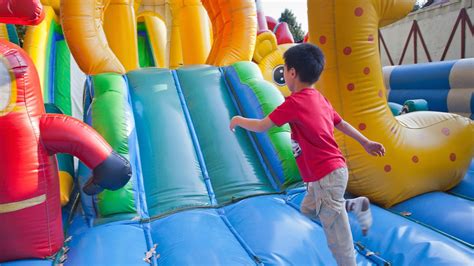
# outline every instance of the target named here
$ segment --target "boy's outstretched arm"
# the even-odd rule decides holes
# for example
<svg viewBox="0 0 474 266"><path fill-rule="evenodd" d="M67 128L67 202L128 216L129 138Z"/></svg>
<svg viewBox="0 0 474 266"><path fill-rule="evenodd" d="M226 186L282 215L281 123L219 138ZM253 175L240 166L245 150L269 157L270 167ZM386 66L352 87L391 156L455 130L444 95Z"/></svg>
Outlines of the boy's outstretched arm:
<svg viewBox="0 0 474 266"><path fill-rule="evenodd" d="M382 144L372 141L368 139L357 130L344 120L340 120L342 121L336 125L335 126L336 128L345 134L351 137L360 143L369 154L376 156L384 156L385 154L385 149Z"/></svg>
<svg viewBox="0 0 474 266"><path fill-rule="evenodd" d="M274 126L274 124L268 116L262 119L253 119L245 118L241 116L235 116L231 119L230 124L229 128L233 131L235 131L235 127L239 126L250 131L257 132L262 132L266 131L273 126Z"/></svg>

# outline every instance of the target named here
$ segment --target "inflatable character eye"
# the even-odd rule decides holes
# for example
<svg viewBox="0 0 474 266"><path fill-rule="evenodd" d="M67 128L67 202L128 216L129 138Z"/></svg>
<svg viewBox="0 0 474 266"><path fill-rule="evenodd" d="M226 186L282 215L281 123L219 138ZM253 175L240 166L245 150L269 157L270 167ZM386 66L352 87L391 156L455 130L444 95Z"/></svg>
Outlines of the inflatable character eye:
<svg viewBox="0 0 474 266"><path fill-rule="evenodd" d="M9 112L12 106L12 102L14 101L14 91L12 91L12 79L8 66L0 59L0 116L4 115Z"/></svg>
<svg viewBox="0 0 474 266"><path fill-rule="evenodd" d="M283 65L279 65L275 67L273 71L273 78L274 82L280 86L284 86L286 83L285 84L284 73L284 67Z"/></svg>

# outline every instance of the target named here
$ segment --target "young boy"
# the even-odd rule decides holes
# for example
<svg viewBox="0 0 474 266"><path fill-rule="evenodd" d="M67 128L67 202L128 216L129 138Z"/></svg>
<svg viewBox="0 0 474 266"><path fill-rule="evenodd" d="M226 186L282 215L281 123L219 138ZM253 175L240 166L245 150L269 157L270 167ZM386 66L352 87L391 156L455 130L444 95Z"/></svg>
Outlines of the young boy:
<svg viewBox="0 0 474 266"><path fill-rule="evenodd" d="M324 57L320 49L314 45L306 43L292 47L285 52L284 78L288 87L292 93L287 99L270 114L263 119L249 119L239 116L233 117L230 123L231 130L238 126L254 132L263 132L275 125L280 126L286 123L290 124L293 150L303 181L307 183L307 193L302 203L301 212L312 217L319 217L326 235L328 245L338 265L356 265L354 252L353 241L347 214L347 210L355 212L365 235L372 222L368 198L362 197L352 200L345 201L343 197L348 181L348 172L344 158L336 143L334 136L334 127L358 141L370 155L383 156L385 152L384 147L379 143L369 140L341 118L328 101L321 93L311 87L319 78L324 66Z"/></svg>

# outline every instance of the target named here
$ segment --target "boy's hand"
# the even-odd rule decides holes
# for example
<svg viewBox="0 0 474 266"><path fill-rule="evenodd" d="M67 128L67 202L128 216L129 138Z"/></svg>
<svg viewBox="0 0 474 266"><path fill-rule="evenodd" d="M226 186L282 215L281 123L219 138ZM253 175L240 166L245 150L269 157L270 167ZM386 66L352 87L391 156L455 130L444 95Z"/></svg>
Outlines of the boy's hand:
<svg viewBox="0 0 474 266"><path fill-rule="evenodd" d="M235 127L238 126L239 126L240 120L243 118L240 116L235 116L231 119L230 124L230 126L229 127L232 132L235 132Z"/></svg>
<svg viewBox="0 0 474 266"><path fill-rule="evenodd" d="M379 143L372 141L369 140L369 141L362 145L367 152L368 153L374 156L384 156L385 154L385 149L383 145Z"/></svg>

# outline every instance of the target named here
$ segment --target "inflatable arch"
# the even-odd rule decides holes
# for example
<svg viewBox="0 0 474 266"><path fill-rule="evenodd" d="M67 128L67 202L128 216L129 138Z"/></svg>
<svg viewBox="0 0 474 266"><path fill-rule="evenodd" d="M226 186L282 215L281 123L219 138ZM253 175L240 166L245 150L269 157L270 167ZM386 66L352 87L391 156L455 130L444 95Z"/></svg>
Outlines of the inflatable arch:
<svg viewBox="0 0 474 266"><path fill-rule="evenodd" d="M92 74L111 72L123 74L127 71L138 68L138 53L129 53L129 49L136 48L133 43L136 43L136 19L131 15L136 9L139 15L149 11L159 15L166 20L168 44L170 59L169 66L173 68L179 64L179 53L173 50L182 47L183 64L201 64L206 62L215 65L225 65L242 60L251 60L255 43L256 23L252 20L256 17L255 2L250 0L240 1L203 1L202 5L206 8L213 26L213 44L209 51L210 41L207 37L209 29L205 12L201 5L200 1L192 1L182 5L182 1L157 2L139 1L132 7L130 1L126 1L123 5L117 4L115 11L107 11L102 0L88 0L79 2L66 1L61 3L61 14L64 32L70 46L72 54L79 58L78 63L85 73ZM123 32L113 30L113 20L107 21L108 17L117 17L120 13L123 18L122 25L130 30ZM187 17L186 23L180 23L180 16ZM104 13L104 27L100 22ZM236 23L226 23L231 20Z"/></svg>
<svg viewBox="0 0 474 266"><path fill-rule="evenodd" d="M169 36L165 20L159 15L153 12L146 11L137 15L138 29L138 39L139 59L141 67L148 66L153 66L166 68L170 67L170 59L178 57L175 55L169 55L169 48L168 36ZM174 67L178 66L183 63L173 63ZM153 62L148 62L146 61L153 58ZM173 51L179 51L177 48ZM171 62L175 62L174 59Z"/></svg>

